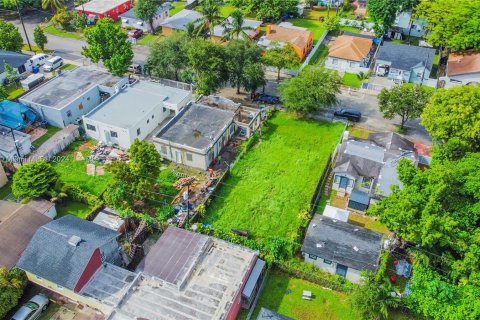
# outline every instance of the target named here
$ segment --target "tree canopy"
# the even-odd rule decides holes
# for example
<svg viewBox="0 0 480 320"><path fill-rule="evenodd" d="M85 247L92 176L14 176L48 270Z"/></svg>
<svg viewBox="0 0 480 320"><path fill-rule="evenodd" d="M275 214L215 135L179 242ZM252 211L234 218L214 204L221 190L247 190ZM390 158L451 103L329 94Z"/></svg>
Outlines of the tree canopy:
<svg viewBox="0 0 480 320"><path fill-rule="evenodd" d="M186 34L177 32L179 33L174 33L168 37L161 38L160 41L154 43L150 48L150 53L148 59L148 70L151 75L163 78L169 78L178 81L180 76L180 72L188 66L187 47L188 40Z"/></svg>
<svg viewBox="0 0 480 320"><path fill-rule="evenodd" d="M260 19L278 20L286 13L296 14L298 9L297 8L298 3L299 5L299 0L233 0L232 3L234 6L243 8L247 13L255 13L257 18Z"/></svg>
<svg viewBox="0 0 480 320"><path fill-rule="evenodd" d="M202 17L198 19L197 35L212 35L214 30L215 26L220 24L224 19L220 13L220 9L223 4L223 0L200 0L200 7L199 11L202 13Z"/></svg>
<svg viewBox="0 0 480 320"><path fill-rule="evenodd" d="M28 282L25 273L21 270L15 267L9 270L5 267L0 267L0 318L4 318L8 312L14 308L18 303Z"/></svg>
<svg viewBox="0 0 480 320"><path fill-rule="evenodd" d="M23 40L21 35L17 28L12 23L4 21L3 19L0 19L0 50L13 51L20 52L22 48L23 44Z"/></svg>
<svg viewBox="0 0 480 320"><path fill-rule="evenodd" d="M232 84L236 86L237 90L237 93L240 93L240 88L247 82L251 83L252 79L247 79L247 76L257 77L259 74L254 75L246 73L247 67L255 64L260 63L262 50L259 46L240 40L232 40L226 47L227 67L229 74L229 79ZM263 74L263 70L261 67L260 69Z"/></svg>
<svg viewBox="0 0 480 320"><path fill-rule="evenodd" d="M34 41L37 45L39 47L43 50L44 50L45 46L48 42L48 40L43 30L40 26L37 26L34 30Z"/></svg>
<svg viewBox="0 0 480 320"><path fill-rule="evenodd" d="M437 90L426 106L422 114L422 123L430 134L433 139L437 141L447 141L455 137L471 146L472 150L480 150L480 86L468 85L466 86L459 86L453 87L447 90L443 89Z"/></svg>
<svg viewBox="0 0 480 320"><path fill-rule="evenodd" d="M367 3L367 8L369 16L374 22L374 30L377 37L380 37L391 29L395 22L397 12L411 9L418 0L394 0L396 1L388 0L369 0Z"/></svg>
<svg viewBox="0 0 480 320"><path fill-rule="evenodd" d="M480 25L480 1L464 0L436 0L434 1L421 1L416 8L416 14L427 19L428 23L426 27L428 32L427 36L428 42L434 46L440 46L455 50L480 49L480 34L478 26Z"/></svg>
<svg viewBox="0 0 480 320"><path fill-rule="evenodd" d="M428 101L433 91L431 88L419 85L403 84L404 85L395 86L390 89L382 89L378 97L379 105L379 109L383 114L385 119L392 119L396 116L401 116L401 128L404 128L405 122L420 117L425 105Z"/></svg>
<svg viewBox="0 0 480 320"><path fill-rule="evenodd" d="M334 105L337 101L336 94L340 92L341 79L337 72L317 67L312 67L301 72L298 76L284 82L280 86L280 93L283 104L287 110L297 112L306 113L328 107Z"/></svg>
<svg viewBox="0 0 480 320"><path fill-rule="evenodd" d="M96 25L85 30L85 36L88 46L83 47L82 53L85 57L89 58L95 63L101 60L107 69L114 75L122 75L126 73L129 65L131 64L133 57L133 52L131 43L127 39L127 34L122 31L121 26L117 24L110 18L99 19Z"/></svg>
<svg viewBox="0 0 480 320"><path fill-rule="evenodd" d="M263 58L263 62L267 65L277 68L277 80L280 80L280 73L282 69L288 68L292 68L299 62L299 58L291 45L286 45L282 47L278 44L267 50Z"/></svg>
<svg viewBox="0 0 480 320"><path fill-rule="evenodd" d="M38 161L27 163L20 167L14 175L13 178L12 191L15 196L25 198L35 198L45 196L55 185L58 179L58 174L50 164L42 160Z"/></svg>
<svg viewBox="0 0 480 320"><path fill-rule="evenodd" d="M253 30L253 28L244 24L245 21L243 12L237 8L230 14L229 19L226 19L223 24L224 30L223 40L227 40L238 39L240 38L246 40L251 40L246 31Z"/></svg>
<svg viewBox="0 0 480 320"><path fill-rule="evenodd" d="M154 31L153 23L153 19L160 3L159 2L158 0L137 0L134 5L134 13L136 17L142 20L147 21L150 25L152 32Z"/></svg>

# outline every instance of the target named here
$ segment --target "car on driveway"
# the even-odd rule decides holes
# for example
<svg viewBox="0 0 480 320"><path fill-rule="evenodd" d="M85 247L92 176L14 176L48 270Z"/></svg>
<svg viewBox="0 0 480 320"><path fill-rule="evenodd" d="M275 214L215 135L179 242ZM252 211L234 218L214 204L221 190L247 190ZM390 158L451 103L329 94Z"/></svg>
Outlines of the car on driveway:
<svg viewBox="0 0 480 320"><path fill-rule="evenodd" d="M128 32L128 37L136 39L139 39L143 34L144 33L143 30L139 29L133 29Z"/></svg>
<svg viewBox="0 0 480 320"><path fill-rule="evenodd" d="M360 121L361 117L361 112L355 109L351 108L343 108L339 109L334 112L334 116L345 118L351 121L357 122Z"/></svg>
<svg viewBox="0 0 480 320"><path fill-rule="evenodd" d="M34 320L39 318L42 312L46 310L48 306L49 302L48 297L42 294L38 294L33 297L19 309L17 311L10 320Z"/></svg>
<svg viewBox="0 0 480 320"><path fill-rule="evenodd" d="M258 94L258 93L253 95L253 99L254 101L258 101L262 103L269 104L280 104L281 102L279 97L265 94Z"/></svg>

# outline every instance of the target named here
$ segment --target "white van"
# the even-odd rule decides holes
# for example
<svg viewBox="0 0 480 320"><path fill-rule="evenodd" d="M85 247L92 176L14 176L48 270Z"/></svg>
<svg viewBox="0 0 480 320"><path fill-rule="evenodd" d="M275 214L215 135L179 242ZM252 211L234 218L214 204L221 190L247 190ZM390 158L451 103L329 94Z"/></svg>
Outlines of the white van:
<svg viewBox="0 0 480 320"><path fill-rule="evenodd" d="M45 64L47 61L49 57L47 54L45 54L41 53L43 54L39 54L32 56L29 60L29 64L30 70L31 72L31 68L35 66L38 67L39 67Z"/></svg>
<svg viewBox="0 0 480 320"><path fill-rule="evenodd" d="M61 57L57 56L55 56L47 61L43 66L43 70L46 72L50 72L54 70L63 65L63 60Z"/></svg>

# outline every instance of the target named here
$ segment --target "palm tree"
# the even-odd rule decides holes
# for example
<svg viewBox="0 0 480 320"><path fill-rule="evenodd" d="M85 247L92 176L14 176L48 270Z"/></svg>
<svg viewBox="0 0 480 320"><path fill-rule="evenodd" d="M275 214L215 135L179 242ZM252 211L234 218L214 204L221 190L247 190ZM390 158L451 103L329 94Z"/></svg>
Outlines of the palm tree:
<svg viewBox="0 0 480 320"><path fill-rule="evenodd" d="M242 38L246 40L251 40L246 31L253 30L253 28L249 26L244 26L244 19L243 12L237 9L232 12L229 18L224 21L222 25L224 28L223 40L227 41L234 39Z"/></svg>
<svg viewBox="0 0 480 320"><path fill-rule="evenodd" d="M47 9L49 7L51 8L52 12L56 13L56 10L60 9L65 7L65 0L42 0L42 7L43 9Z"/></svg>
<svg viewBox="0 0 480 320"><path fill-rule="evenodd" d="M217 25L224 19L220 14L220 10L223 3L219 0L202 0L200 3L201 7L199 11L201 12L203 16L195 21L199 23L197 27L197 34L200 35L208 31L211 36L214 30L215 25Z"/></svg>

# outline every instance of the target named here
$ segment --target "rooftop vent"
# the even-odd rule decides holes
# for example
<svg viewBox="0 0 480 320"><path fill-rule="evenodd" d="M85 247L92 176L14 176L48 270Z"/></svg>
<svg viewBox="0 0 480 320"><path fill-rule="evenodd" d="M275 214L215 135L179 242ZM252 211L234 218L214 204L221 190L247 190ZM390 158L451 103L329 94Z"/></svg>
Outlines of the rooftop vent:
<svg viewBox="0 0 480 320"><path fill-rule="evenodd" d="M315 224L314 224L312 225L314 229L317 225Z"/></svg>
<svg viewBox="0 0 480 320"><path fill-rule="evenodd" d="M355 227L354 231L358 231L360 229L356 228Z"/></svg>
<svg viewBox="0 0 480 320"><path fill-rule="evenodd" d="M356 246L354 246L353 248L357 253L359 250L360 249Z"/></svg>
<svg viewBox="0 0 480 320"><path fill-rule="evenodd" d="M73 235L73 237L72 235L68 241L68 244L75 247L80 243L82 239L80 237Z"/></svg>
<svg viewBox="0 0 480 320"><path fill-rule="evenodd" d="M324 241L317 243L316 246L317 248L321 248L325 247L326 243L327 242L322 242Z"/></svg>

